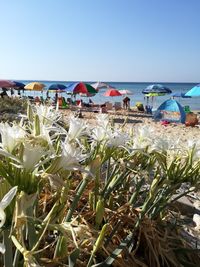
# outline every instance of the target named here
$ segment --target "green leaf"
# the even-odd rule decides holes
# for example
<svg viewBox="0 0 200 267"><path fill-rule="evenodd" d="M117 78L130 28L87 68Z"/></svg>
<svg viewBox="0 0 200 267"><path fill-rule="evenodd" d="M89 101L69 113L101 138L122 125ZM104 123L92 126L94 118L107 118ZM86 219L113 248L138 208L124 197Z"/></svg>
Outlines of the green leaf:
<svg viewBox="0 0 200 267"><path fill-rule="evenodd" d="M68 261L69 267L74 267L76 263L77 258L78 259L80 252L80 250L81 249L77 248L68 256Z"/></svg>

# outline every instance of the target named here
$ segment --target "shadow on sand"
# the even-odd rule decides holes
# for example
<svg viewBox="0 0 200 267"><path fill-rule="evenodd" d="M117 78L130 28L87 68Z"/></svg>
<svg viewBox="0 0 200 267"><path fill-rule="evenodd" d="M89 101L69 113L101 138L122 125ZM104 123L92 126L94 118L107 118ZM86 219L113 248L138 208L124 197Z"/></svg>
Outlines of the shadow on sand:
<svg viewBox="0 0 200 267"><path fill-rule="evenodd" d="M113 118L114 123L116 123L123 124L124 122L129 123L141 123L144 121L140 120L136 120L127 118L122 119L124 118Z"/></svg>

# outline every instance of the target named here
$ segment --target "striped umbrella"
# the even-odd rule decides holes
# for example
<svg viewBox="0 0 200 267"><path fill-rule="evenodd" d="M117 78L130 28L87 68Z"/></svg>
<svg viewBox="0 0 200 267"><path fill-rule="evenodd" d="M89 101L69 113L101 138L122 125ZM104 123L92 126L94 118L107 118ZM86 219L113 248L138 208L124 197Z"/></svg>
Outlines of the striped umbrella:
<svg viewBox="0 0 200 267"><path fill-rule="evenodd" d="M80 93L88 95L93 95L99 92L93 87L89 84L81 82L76 82L78 83L73 83L69 85L66 89L66 91L71 93L74 94L78 94Z"/></svg>
<svg viewBox="0 0 200 267"><path fill-rule="evenodd" d="M28 84L24 87L26 90L37 91L42 91L45 86L45 84L38 82L32 82Z"/></svg>

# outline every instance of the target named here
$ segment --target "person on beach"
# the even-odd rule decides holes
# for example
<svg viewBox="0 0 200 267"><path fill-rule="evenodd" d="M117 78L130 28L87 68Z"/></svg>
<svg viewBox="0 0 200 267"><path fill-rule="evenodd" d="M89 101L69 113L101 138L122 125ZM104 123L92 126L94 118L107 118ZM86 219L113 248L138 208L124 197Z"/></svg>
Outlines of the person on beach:
<svg viewBox="0 0 200 267"><path fill-rule="evenodd" d="M14 94L14 90L12 88L11 90L11 96L15 95Z"/></svg>
<svg viewBox="0 0 200 267"><path fill-rule="evenodd" d="M46 96L47 101L49 98L49 91L47 89Z"/></svg>
<svg viewBox="0 0 200 267"><path fill-rule="evenodd" d="M91 99L90 97L89 99L89 104L94 104L92 100Z"/></svg>
<svg viewBox="0 0 200 267"><path fill-rule="evenodd" d="M130 109L130 98L126 96L123 100L123 108L127 110Z"/></svg>
<svg viewBox="0 0 200 267"><path fill-rule="evenodd" d="M57 104L58 98L58 93L56 91L54 100L55 104Z"/></svg>
<svg viewBox="0 0 200 267"><path fill-rule="evenodd" d="M1 98L8 97L7 90L6 88L2 87L2 93L0 94L1 96Z"/></svg>

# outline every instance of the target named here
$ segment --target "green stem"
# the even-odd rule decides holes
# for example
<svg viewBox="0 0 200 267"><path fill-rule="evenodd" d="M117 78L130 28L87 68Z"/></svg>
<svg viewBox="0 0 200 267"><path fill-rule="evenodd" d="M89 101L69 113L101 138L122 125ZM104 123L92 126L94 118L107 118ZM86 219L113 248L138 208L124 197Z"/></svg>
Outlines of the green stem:
<svg viewBox="0 0 200 267"><path fill-rule="evenodd" d="M4 267L9 267L13 266L13 256L12 245L12 241L10 237L9 238L10 232L10 230L9 229L5 229L3 232L3 240L6 250L4 254Z"/></svg>
<svg viewBox="0 0 200 267"><path fill-rule="evenodd" d="M70 222L74 211L76 209L78 202L80 199L87 185L90 180L88 178L84 178L81 183L75 196L74 199L69 208L69 210L65 218L65 222Z"/></svg>
<svg viewBox="0 0 200 267"><path fill-rule="evenodd" d="M29 221L28 222L28 233L29 247L30 251L36 242L37 238L35 230L34 223ZM33 215L33 206L32 206L28 208L27 211L27 216L31 217L35 217Z"/></svg>
<svg viewBox="0 0 200 267"><path fill-rule="evenodd" d="M139 193L142 186L145 180L143 177L138 183L137 182L136 188L129 201L130 205L134 205Z"/></svg>
<svg viewBox="0 0 200 267"><path fill-rule="evenodd" d="M109 178L110 170L110 157L107 162L107 166L106 177L105 182L106 184Z"/></svg>

